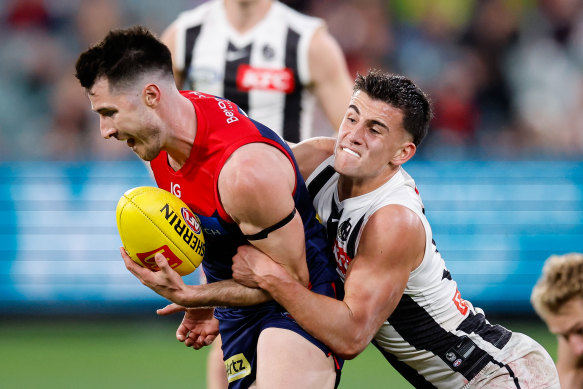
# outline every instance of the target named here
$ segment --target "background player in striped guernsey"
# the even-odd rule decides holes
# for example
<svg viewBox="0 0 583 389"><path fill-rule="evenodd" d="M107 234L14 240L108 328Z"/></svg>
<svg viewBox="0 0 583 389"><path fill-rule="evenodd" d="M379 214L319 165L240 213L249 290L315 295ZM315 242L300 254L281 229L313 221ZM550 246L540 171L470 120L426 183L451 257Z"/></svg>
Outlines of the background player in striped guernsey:
<svg viewBox="0 0 583 389"><path fill-rule="evenodd" d="M163 33L161 39L170 48L177 87L204 92L224 97L234 102L254 119L264 124L288 141L296 142L313 136L313 115L316 99L330 123L329 129L335 131L339 126L351 94L352 83L343 54L337 42L328 32L323 20L301 14L282 3L271 0L211 0L191 10L183 12ZM225 388L227 384L221 349L221 341L219 336L212 345L207 370L207 389Z"/></svg>
<svg viewBox="0 0 583 389"><path fill-rule="evenodd" d="M391 364L416 388L559 388L557 372L549 355L538 343L526 336L489 323L480 309L463 299L435 244L420 196L413 180L401 166L413 156L428 130L431 112L427 96L407 78L371 71L367 76L358 76L351 101L340 128L337 141L322 138L305 141L295 147L294 152L304 175L316 209L328 232L328 243L336 258L338 271L345 281L345 299L340 301L316 295L298 283L281 267L264 255L247 246L240 247L233 266L235 279L247 285L263 288L282 304L299 324L346 359L355 357L372 341Z"/></svg>
<svg viewBox="0 0 583 389"><path fill-rule="evenodd" d="M153 272L138 265L121 249L126 266L140 281L165 298L185 306L222 306L213 311L219 321L226 364L229 368L229 387L235 389L253 386L269 388L333 388L337 382L341 362L319 341L308 334L286 315L283 308L262 291L243 287L232 280L231 259L239 245L250 242L276 259L305 285L331 296L335 295L334 284L338 278L326 252L325 231L318 222L304 183L288 145L271 130L249 118L230 101L200 92L177 90L173 76L169 49L144 28L136 27L110 32L103 40L80 55L76 65L76 76L86 90L93 109L99 116L101 136L126 142L139 157L149 162L158 186L180 197L200 218L205 234L204 271L210 283L203 285L185 285L182 279L169 265L163 255L157 254L155 260L161 271ZM212 309L205 309L207 322L216 323Z"/></svg>
<svg viewBox="0 0 583 389"><path fill-rule="evenodd" d="M177 88L186 88L224 97L234 102L251 117L275 131L287 141L296 142L312 136L312 114L316 97L334 131L338 128L351 93L352 79L349 75L344 57L338 44L328 32L322 19L301 14L276 0L212 0L183 13L162 33L162 41L171 49Z"/></svg>
<svg viewBox="0 0 583 389"><path fill-rule="evenodd" d="M571 253L563 255L554 255L548 258L544 265L541 277L533 289L531 297L532 304L538 314L546 323L550 331L558 337L557 366L562 389L574 389L583 387L583 253Z"/></svg>

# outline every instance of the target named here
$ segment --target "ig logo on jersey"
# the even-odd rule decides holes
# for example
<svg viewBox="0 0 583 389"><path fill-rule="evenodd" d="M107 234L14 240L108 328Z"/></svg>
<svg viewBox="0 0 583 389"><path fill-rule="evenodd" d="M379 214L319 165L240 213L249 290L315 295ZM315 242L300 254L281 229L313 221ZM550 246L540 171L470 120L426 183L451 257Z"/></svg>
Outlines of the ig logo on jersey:
<svg viewBox="0 0 583 389"><path fill-rule="evenodd" d="M181 189L179 184L176 184L171 182L170 187L171 185L171 189L170 192L174 195L179 198L181 197Z"/></svg>

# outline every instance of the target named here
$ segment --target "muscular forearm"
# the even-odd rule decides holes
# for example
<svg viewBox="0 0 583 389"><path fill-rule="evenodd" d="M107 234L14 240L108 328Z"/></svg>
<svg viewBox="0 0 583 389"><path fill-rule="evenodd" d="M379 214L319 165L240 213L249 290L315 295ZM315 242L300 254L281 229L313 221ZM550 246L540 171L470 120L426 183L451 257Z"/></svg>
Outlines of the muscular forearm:
<svg viewBox="0 0 583 389"><path fill-rule="evenodd" d="M366 321L358 320L353 314L349 306L344 302L312 292L303 286L283 271L276 274L264 275L259 283L260 287L266 291L291 314L294 318L304 329L330 347L336 354L346 359L352 359L362 351L369 343L377 329L373 328Z"/></svg>
<svg viewBox="0 0 583 389"><path fill-rule="evenodd" d="M233 279L208 284L198 285L189 285L181 295L177 297L175 303L186 307L229 306L246 306L258 304L272 299L268 293L261 289L249 288L235 282Z"/></svg>

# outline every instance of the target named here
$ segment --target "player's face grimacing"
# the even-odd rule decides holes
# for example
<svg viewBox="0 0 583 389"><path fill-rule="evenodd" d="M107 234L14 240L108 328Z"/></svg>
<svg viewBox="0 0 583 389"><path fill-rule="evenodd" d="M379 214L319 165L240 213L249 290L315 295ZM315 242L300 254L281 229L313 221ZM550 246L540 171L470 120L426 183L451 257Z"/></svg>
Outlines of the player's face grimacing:
<svg viewBox="0 0 583 389"><path fill-rule="evenodd" d="M404 146L411 143L411 137L403 127L403 112L380 100L373 99L363 92L357 91L352 97L350 104L340 127L336 149L335 170L341 174L352 179L363 180L373 178L384 179L391 174L392 167L390 166L400 154Z"/></svg>
<svg viewBox="0 0 583 389"><path fill-rule="evenodd" d="M142 159L150 161L158 155L161 149L160 133L151 114L140 99L140 94L123 91L114 91L110 90L108 79L102 78L98 79L88 93L92 106L92 110L99 114L101 135L106 139L113 137L120 141L126 141L127 145Z"/></svg>

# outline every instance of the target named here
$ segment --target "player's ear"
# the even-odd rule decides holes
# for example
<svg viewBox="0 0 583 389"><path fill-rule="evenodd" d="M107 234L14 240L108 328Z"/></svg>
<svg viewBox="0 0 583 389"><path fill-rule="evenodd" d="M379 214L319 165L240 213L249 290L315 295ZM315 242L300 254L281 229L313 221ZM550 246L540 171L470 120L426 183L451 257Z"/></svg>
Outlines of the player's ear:
<svg viewBox="0 0 583 389"><path fill-rule="evenodd" d="M405 142L402 146L394 155L390 162L394 164L399 166L403 164L409 160L413 157L416 151L416 145L412 142Z"/></svg>
<svg viewBox="0 0 583 389"><path fill-rule="evenodd" d="M155 83L150 83L145 86L142 91L142 97L143 101L147 106L151 107L155 107L159 103L161 95L161 91L158 85L154 84Z"/></svg>

